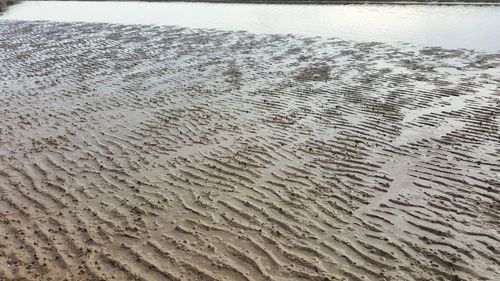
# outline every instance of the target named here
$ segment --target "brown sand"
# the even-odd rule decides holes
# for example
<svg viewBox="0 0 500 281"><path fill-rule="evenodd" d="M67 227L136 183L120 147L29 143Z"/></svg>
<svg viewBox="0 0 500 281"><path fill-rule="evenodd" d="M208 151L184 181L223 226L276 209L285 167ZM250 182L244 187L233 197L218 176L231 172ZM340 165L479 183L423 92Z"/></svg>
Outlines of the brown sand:
<svg viewBox="0 0 500 281"><path fill-rule="evenodd" d="M164 27L28 22L0 21L0 280L500 280L500 132L500 54L483 54L467 51L395 46L287 36L259 36L242 33L177 29Z"/></svg>

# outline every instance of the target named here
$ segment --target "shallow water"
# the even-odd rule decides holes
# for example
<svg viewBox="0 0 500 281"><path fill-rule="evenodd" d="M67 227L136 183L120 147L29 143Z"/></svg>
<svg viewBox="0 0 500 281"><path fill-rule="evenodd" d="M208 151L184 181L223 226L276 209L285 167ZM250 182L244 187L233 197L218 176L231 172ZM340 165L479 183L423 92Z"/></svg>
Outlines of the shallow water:
<svg viewBox="0 0 500 281"><path fill-rule="evenodd" d="M500 6L484 6L462 5L447 6L425 5L271 5L245 4L167 3L121 2L83 2L27 1L11 7L0 19L33 20L45 20L69 22L77 21L134 24L173 25L198 28L214 28L226 30L242 30L258 33L287 34L289 33L305 35L332 37L348 40L388 42L402 42L426 46L439 46L447 48L465 48L488 51L500 51Z"/></svg>

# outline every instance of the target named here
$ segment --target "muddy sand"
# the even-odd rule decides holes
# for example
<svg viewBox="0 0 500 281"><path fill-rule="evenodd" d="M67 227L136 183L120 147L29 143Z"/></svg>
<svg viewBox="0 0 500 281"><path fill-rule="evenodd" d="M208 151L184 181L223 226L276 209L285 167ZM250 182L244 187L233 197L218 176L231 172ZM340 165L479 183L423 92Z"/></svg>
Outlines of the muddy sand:
<svg viewBox="0 0 500 281"><path fill-rule="evenodd" d="M123 25L3 21L0 27L0 280L500 280L500 55L470 51L341 41L336 39L256 35L240 32Z"/></svg>

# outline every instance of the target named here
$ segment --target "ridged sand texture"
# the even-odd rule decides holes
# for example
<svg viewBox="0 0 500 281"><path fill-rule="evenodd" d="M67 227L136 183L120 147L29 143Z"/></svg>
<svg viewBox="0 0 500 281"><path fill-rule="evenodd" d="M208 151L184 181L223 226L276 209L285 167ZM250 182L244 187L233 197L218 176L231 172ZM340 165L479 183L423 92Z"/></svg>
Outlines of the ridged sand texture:
<svg viewBox="0 0 500 281"><path fill-rule="evenodd" d="M0 23L0 280L500 280L500 130L500 54L487 54L470 51L340 41L332 39L258 35L239 32L122 25L5 21Z"/></svg>

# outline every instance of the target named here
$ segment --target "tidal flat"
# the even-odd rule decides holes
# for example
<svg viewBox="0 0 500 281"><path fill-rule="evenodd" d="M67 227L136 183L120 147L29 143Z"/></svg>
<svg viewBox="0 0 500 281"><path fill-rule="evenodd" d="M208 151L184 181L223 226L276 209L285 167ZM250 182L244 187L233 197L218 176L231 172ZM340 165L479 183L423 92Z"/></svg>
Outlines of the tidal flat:
<svg viewBox="0 0 500 281"><path fill-rule="evenodd" d="M500 52L368 42L299 35L277 35L166 26L71 22L0 20L0 280L498 280L500 276L500 130Z"/></svg>

